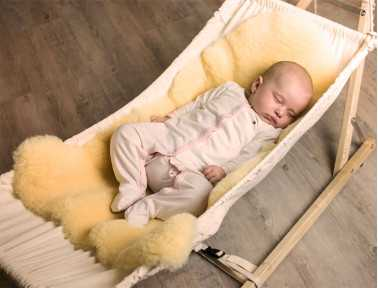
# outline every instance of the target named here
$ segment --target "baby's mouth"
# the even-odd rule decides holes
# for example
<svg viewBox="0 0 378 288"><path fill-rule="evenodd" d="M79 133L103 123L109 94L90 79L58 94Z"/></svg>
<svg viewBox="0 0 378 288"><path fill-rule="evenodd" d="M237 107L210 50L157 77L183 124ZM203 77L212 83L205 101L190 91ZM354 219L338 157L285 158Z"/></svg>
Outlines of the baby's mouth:
<svg viewBox="0 0 378 288"><path fill-rule="evenodd" d="M275 127L277 124L276 120L271 116L269 114L265 114L264 112L263 116L267 121L268 119L268 121L271 125Z"/></svg>

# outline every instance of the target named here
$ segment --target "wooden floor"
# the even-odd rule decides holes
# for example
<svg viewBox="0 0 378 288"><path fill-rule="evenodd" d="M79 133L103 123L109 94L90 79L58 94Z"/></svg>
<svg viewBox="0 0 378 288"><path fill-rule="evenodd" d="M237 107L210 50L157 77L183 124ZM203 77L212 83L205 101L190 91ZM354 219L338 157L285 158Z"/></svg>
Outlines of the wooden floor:
<svg viewBox="0 0 378 288"><path fill-rule="evenodd" d="M47 0L0 0L0 174L12 169L12 152L25 138L39 134L53 134L65 139L83 130L120 108L135 97L156 78L189 43L223 1L219 0L117 0L104 1L96 0L81 1ZM291 151L253 191L236 203L227 216L219 232L209 240L210 244L234 254L241 255L256 264L260 263L330 180L335 156L345 93L345 89L342 95L326 114L298 143ZM372 155L364 167L353 176L346 187L266 283L265 287L294 288L376 287L376 155ZM185 268L173 273L164 272L140 283L137 287L199 287L238 287L237 283L194 254ZM359 116L370 125L372 135L376 137L376 51L367 58L360 99ZM323 0L318 2L318 14L353 28L357 28L359 0ZM11 287L15 285L1 273L0 287ZM354 149L359 141L354 138Z"/></svg>

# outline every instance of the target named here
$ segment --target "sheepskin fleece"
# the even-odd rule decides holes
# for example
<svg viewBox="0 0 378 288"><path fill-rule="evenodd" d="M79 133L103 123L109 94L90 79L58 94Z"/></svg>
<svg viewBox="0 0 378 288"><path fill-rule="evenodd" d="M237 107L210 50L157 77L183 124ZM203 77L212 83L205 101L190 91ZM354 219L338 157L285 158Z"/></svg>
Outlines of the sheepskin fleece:
<svg viewBox="0 0 378 288"><path fill-rule="evenodd" d="M122 249L115 259L114 267L120 267L128 273L140 265L144 265L152 267L160 265L170 268L172 270L178 269L184 265L191 251L195 235L195 231L196 218L189 214L184 213L172 216L166 221L152 228L141 236L129 242L126 248Z"/></svg>
<svg viewBox="0 0 378 288"><path fill-rule="evenodd" d="M117 191L118 185L112 172L109 154L109 142L111 134L120 124L127 123L149 121L150 116L154 114L164 115L180 106L185 104L207 90L232 79L247 89L255 78L272 64L281 60L291 60L302 64L312 75L315 88L314 102L335 79L341 67L335 62L338 58L327 41L330 41L319 28L299 15L295 18L276 12L265 12L247 20L226 36L217 40L204 50L197 59L192 59L175 77L167 94L148 105L132 109L130 113L81 147L64 144L61 139L49 135L33 137L25 140L14 153L14 191L27 207L38 214L62 224L67 237L78 247L97 247L99 259L108 265L117 258L116 263L128 270L144 261L151 264L159 262L178 267L183 263L183 257L188 254L186 249L192 236L193 220L183 217L175 218L163 225L159 222L152 222L142 231L128 226L124 220L114 220L123 214L111 214L109 208L112 198ZM211 205L262 160L273 147L265 147L258 155L227 176L215 186L209 198L209 205ZM179 256L170 250L158 247L168 240L176 245L169 248L185 254ZM286 134L295 124L284 130L282 136ZM170 229L180 232L174 234ZM149 247L148 240L152 241Z"/></svg>
<svg viewBox="0 0 378 288"><path fill-rule="evenodd" d="M96 249L96 254L101 263L108 266L112 266L115 260L121 251L128 247L132 242L141 237L155 228L162 222L158 220L151 220L146 226L142 228L129 225L125 219L118 219L114 220L111 220L100 222L91 229L89 236L91 242Z"/></svg>

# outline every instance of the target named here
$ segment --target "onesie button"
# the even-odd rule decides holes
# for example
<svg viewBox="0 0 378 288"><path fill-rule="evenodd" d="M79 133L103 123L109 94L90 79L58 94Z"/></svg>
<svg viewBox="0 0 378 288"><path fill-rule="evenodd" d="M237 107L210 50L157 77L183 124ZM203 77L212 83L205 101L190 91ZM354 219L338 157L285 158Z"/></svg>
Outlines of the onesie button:
<svg viewBox="0 0 378 288"><path fill-rule="evenodd" d="M255 125L256 125L256 121L254 120L251 122Z"/></svg>
<svg viewBox="0 0 378 288"><path fill-rule="evenodd" d="M175 171L172 169L170 169L168 173L170 177L173 177L177 175L176 171Z"/></svg>

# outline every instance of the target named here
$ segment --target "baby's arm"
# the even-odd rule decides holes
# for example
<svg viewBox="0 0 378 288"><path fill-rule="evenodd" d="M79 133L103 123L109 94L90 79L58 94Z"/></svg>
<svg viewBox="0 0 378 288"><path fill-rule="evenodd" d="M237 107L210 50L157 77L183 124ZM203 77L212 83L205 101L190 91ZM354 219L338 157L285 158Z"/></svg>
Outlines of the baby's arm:
<svg viewBox="0 0 378 288"><path fill-rule="evenodd" d="M255 138L245 145L241 151L238 156L222 165L223 168L226 174L227 175L246 161L251 159L256 156L262 146L267 143L274 143L275 138L267 137L263 138L259 138L255 137Z"/></svg>
<svg viewBox="0 0 378 288"><path fill-rule="evenodd" d="M275 138L270 137L258 138L256 137L246 145L242 149L238 156L230 160L221 166L213 165L206 166L202 171L202 172L211 183L214 183L219 181L239 166L246 161L251 159L256 156L258 152L263 145L267 143L274 143Z"/></svg>
<svg viewBox="0 0 378 288"><path fill-rule="evenodd" d="M185 114L190 111L196 108L198 101L192 101L188 103L183 105L180 107L172 111L168 114L165 116L156 116L154 115L150 118L152 122L164 122L170 118L177 117L181 115ZM196 100L200 97L202 96L199 96Z"/></svg>
<svg viewBox="0 0 378 288"><path fill-rule="evenodd" d="M207 90L206 92L202 94L192 101L182 106L171 112L167 115L169 118L176 117L180 116L200 107L205 103L211 99L216 95L217 95L220 90L222 90L223 85L221 85L217 87L212 89Z"/></svg>
<svg viewBox="0 0 378 288"><path fill-rule="evenodd" d="M226 86L228 82L227 82L223 84L216 87L217 88L210 89L205 92L199 96L194 100L174 110L165 116L164 117L156 116L151 116L151 121L153 118L159 120L154 122L163 122L169 118L178 117L200 107L205 103L212 100L213 99L220 93L226 89L225 85Z"/></svg>
<svg viewBox="0 0 378 288"><path fill-rule="evenodd" d="M168 118L178 117L191 111L195 109L200 106L199 103L201 99L198 99L202 96L200 96L195 99L195 100L183 105L180 107L172 111L168 114L167 115Z"/></svg>

